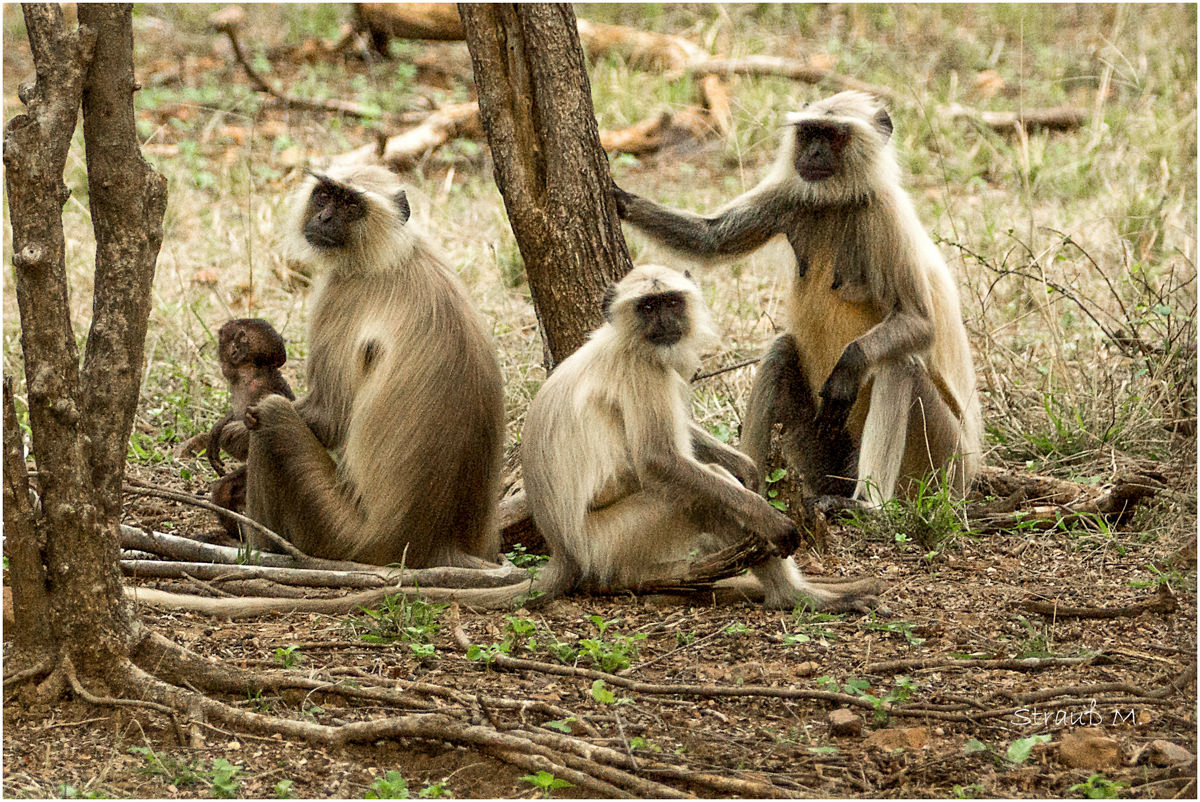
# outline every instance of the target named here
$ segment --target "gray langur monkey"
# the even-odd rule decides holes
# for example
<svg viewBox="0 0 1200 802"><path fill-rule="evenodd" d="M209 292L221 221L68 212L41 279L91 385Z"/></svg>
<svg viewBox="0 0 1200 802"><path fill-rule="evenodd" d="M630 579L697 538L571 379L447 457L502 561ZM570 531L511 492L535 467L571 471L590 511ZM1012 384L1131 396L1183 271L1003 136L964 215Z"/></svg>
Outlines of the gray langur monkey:
<svg viewBox="0 0 1200 802"><path fill-rule="evenodd" d="M504 414L501 377L496 355L483 321L470 302L465 287L410 225L408 200L395 175L377 166L349 166L311 174L298 192L288 243L296 260L311 265L319 276L312 301L307 369L308 396L294 404L281 395L269 395L248 410L247 514L314 556L417 568L438 565L480 567L498 559L499 533L494 523L503 439Z"/></svg>
<svg viewBox="0 0 1200 802"><path fill-rule="evenodd" d="M521 456L527 500L534 521L548 543L552 557L532 586L551 597L573 590L602 591L636 587L649 578L683 574L695 549L721 547L754 532L776 554L752 569L763 589L767 607L790 609L800 602L821 609L862 609L873 599L869 594L830 591L810 584L787 555L798 542L793 522L744 485L757 486L757 470L750 459L705 432L691 420L689 380L699 363L700 354L716 336L698 289L688 276L660 266L640 266L610 288L604 302L605 324L555 369L530 404L522 437Z"/></svg>
<svg viewBox="0 0 1200 802"><path fill-rule="evenodd" d="M761 362L746 414L741 446L762 469L775 422L782 423L784 456L802 473L811 494L850 496L875 506L909 490L913 483L945 474L952 491L965 494L980 466L981 415L974 369L954 278L922 225L902 184L891 141L892 123L885 109L869 94L850 90L808 105L789 117L775 165L762 182L709 217L668 210L614 186L619 216L664 245L696 257L721 257L749 253L777 235L786 235L797 263L788 299L786 332L776 339Z"/></svg>

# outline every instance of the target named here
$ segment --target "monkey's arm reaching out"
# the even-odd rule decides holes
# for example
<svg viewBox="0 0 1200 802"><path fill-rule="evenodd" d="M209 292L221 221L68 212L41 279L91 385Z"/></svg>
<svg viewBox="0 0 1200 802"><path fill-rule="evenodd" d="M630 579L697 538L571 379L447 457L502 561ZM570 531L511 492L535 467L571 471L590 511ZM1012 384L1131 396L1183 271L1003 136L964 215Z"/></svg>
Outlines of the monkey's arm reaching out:
<svg viewBox="0 0 1200 802"><path fill-rule="evenodd" d="M709 217L667 209L645 199L627 192L614 184L612 189L619 216L663 244L686 254L703 257L742 255L756 249L784 230L795 204L782 188L772 186L761 190L753 190L732 203L723 211Z"/></svg>

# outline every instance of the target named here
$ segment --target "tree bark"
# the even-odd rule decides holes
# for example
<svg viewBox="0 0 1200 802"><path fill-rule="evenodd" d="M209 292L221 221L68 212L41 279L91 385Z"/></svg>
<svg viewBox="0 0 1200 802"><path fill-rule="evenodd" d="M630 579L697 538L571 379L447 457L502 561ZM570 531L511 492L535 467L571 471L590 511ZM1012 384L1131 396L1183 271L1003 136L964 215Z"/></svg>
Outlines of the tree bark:
<svg viewBox="0 0 1200 802"><path fill-rule="evenodd" d="M136 624L122 591L117 528L126 447L140 386L142 355L166 195L165 182L141 160L134 122L131 13L129 5L87 4L78 8L79 28L68 31L57 4L28 4L24 12L37 78L18 92L28 111L10 121L5 133L4 158L12 224L15 282L20 314L30 422L40 504L34 508L15 473L25 471L19 440L5 439L5 497L18 505L14 520L11 570L22 579L13 586L17 630L26 646L63 648L83 673L102 674L128 655ZM63 171L81 102L89 182L89 202L97 244L93 316L82 372L70 319L61 211L70 193L62 181ZM7 398L5 416L16 414Z"/></svg>
<svg viewBox="0 0 1200 802"><path fill-rule="evenodd" d="M631 263L609 188L611 181L606 157L600 142L576 20L568 4L465 4L459 6L473 65L481 114L494 160L494 173L524 262L550 368L574 351L602 321L600 302L605 287L629 271Z"/></svg>

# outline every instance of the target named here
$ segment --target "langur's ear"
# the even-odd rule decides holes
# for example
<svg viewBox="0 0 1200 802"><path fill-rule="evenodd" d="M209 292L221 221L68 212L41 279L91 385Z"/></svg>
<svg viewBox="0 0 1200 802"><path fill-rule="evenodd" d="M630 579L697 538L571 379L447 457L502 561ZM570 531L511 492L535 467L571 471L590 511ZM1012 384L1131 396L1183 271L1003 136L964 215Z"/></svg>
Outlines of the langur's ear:
<svg viewBox="0 0 1200 802"><path fill-rule="evenodd" d="M607 322L612 322L613 318L611 308L617 294L617 287L615 282L609 284L604 293L602 300L602 312Z"/></svg>
<svg viewBox="0 0 1200 802"><path fill-rule="evenodd" d="M880 108L874 117L872 122L875 127L883 136L885 141L889 139L893 132L893 123L886 109Z"/></svg>
<svg viewBox="0 0 1200 802"><path fill-rule="evenodd" d="M689 270L685 270L683 274L685 278L689 279L690 280L694 283L696 283L691 274Z"/></svg>
<svg viewBox="0 0 1200 802"><path fill-rule="evenodd" d="M410 217L411 211L407 197L404 190L399 190L394 197L394 201L398 209L401 222L406 223Z"/></svg>

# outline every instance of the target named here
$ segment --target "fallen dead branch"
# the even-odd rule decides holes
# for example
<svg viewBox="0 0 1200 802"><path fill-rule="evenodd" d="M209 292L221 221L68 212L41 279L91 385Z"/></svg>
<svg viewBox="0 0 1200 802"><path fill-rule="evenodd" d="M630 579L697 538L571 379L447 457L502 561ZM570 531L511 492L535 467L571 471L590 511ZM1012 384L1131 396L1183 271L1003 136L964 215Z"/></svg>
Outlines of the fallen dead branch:
<svg viewBox="0 0 1200 802"><path fill-rule="evenodd" d="M221 517L229 518L259 533L281 551L298 560L304 560L308 557L288 541L268 528L250 518L190 494L163 488L154 488L135 482L125 481L123 489L125 493L153 496L172 500L212 512Z"/></svg>
<svg viewBox="0 0 1200 802"><path fill-rule="evenodd" d="M864 82L799 60L767 55L753 55L731 59L709 59L688 64L684 70L691 75L716 75L720 76L737 75L773 75L813 84L825 83L840 90L857 90L871 93L884 100L895 100L895 93L889 88Z"/></svg>
<svg viewBox="0 0 1200 802"><path fill-rule="evenodd" d="M580 40L589 57L594 60L611 55L619 55L635 68L646 70L678 71L686 69L691 63L708 58L707 52L698 45L680 36L644 31L619 25L597 23L579 19L576 24Z"/></svg>
<svg viewBox="0 0 1200 802"><path fill-rule="evenodd" d="M986 495L996 496L997 500L978 508L972 515L978 526L984 533L1015 528L1049 529L1062 524L1092 525L1098 517L1110 523L1120 521L1138 504L1156 495L1164 486L1163 476L1151 472L1127 473L1117 476L1109 487L1095 488L1055 478L989 467L984 467L976 481L976 490ZM1017 509L1028 502L1052 502L1035 506L1030 509Z"/></svg>
<svg viewBox="0 0 1200 802"><path fill-rule="evenodd" d="M404 132L358 148L334 158L332 163L381 163L397 171L409 170L424 156L440 147L453 138L468 137L476 138L482 136L482 128L477 104L472 102L445 106L427 114L419 125Z"/></svg>
<svg viewBox="0 0 1200 802"><path fill-rule="evenodd" d="M714 119L704 110L697 106L673 111L662 111L657 115L641 121L625 129L605 130L600 131L601 146L608 152L619 152L635 155L643 155L688 142L701 141L718 128Z"/></svg>
<svg viewBox="0 0 1200 802"><path fill-rule="evenodd" d="M506 561L494 569L455 568L446 566L421 569L402 569L398 567L383 567L354 562L320 559L302 554L298 557L258 551L254 556L254 566L281 569L306 569L317 572L373 576L386 583L436 587L500 587L519 583L527 579L526 573ZM201 543L189 538L158 532L147 532L122 524L121 529L121 548L147 552L180 561L196 561L209 564L242 566L247 560L247 552L238 548Z"/></svg>
<svg viewBox="0 0 1200 802"><path fill-rule="evenodd" d="M361 573L247 565L216 565L208 563L134 559L122 559L119 566L126 575L139 578L171 578L175 579L192 578L199 580L247 579L264 579L283 584L312 588L377 588L387 584L387 580L372 573Z"/></svg>
<svg viewBox="0 0 1200 802"><path fill-rule="evenodd" d="M1082 607L1063 605L1056 601L1047 601L1031 600L1022 602L1018 605L1020 609L1058 618L1111 619L1123 617L1135 617L1148 612L1167 614L1176 612L1178 608L1176 597L1165 583L1159 585L1158 592L1154 599L1118 607Z"/></svg>
<svg viewBox="0 0 1200 802"><path fill-rule="evenodd" d="M862 672L869 674L891 674L903 671L937 670L970 668L1018 671L1036 671L1051 668L1067 666L1103 665L1111 663L1111 659L1103 654L1085 657L1061 658L1030 658L1008 659L971 658L965 659L921 658L900 659L869 664L863 667Z"/></svg>
<svg viewBox="0 0 1200 802"><path fill-rule="evenodd" d="M1012 112L992 111L983 111L965 107L959 104L950 104L941 111L950 120L967 119L997 131L1012 131L1019 127L1029 130L1036 129L1063 131L1081 127L1087 120L1087 111L1081 108L1068 106L1042 109L1024 109Z"/></svg>

